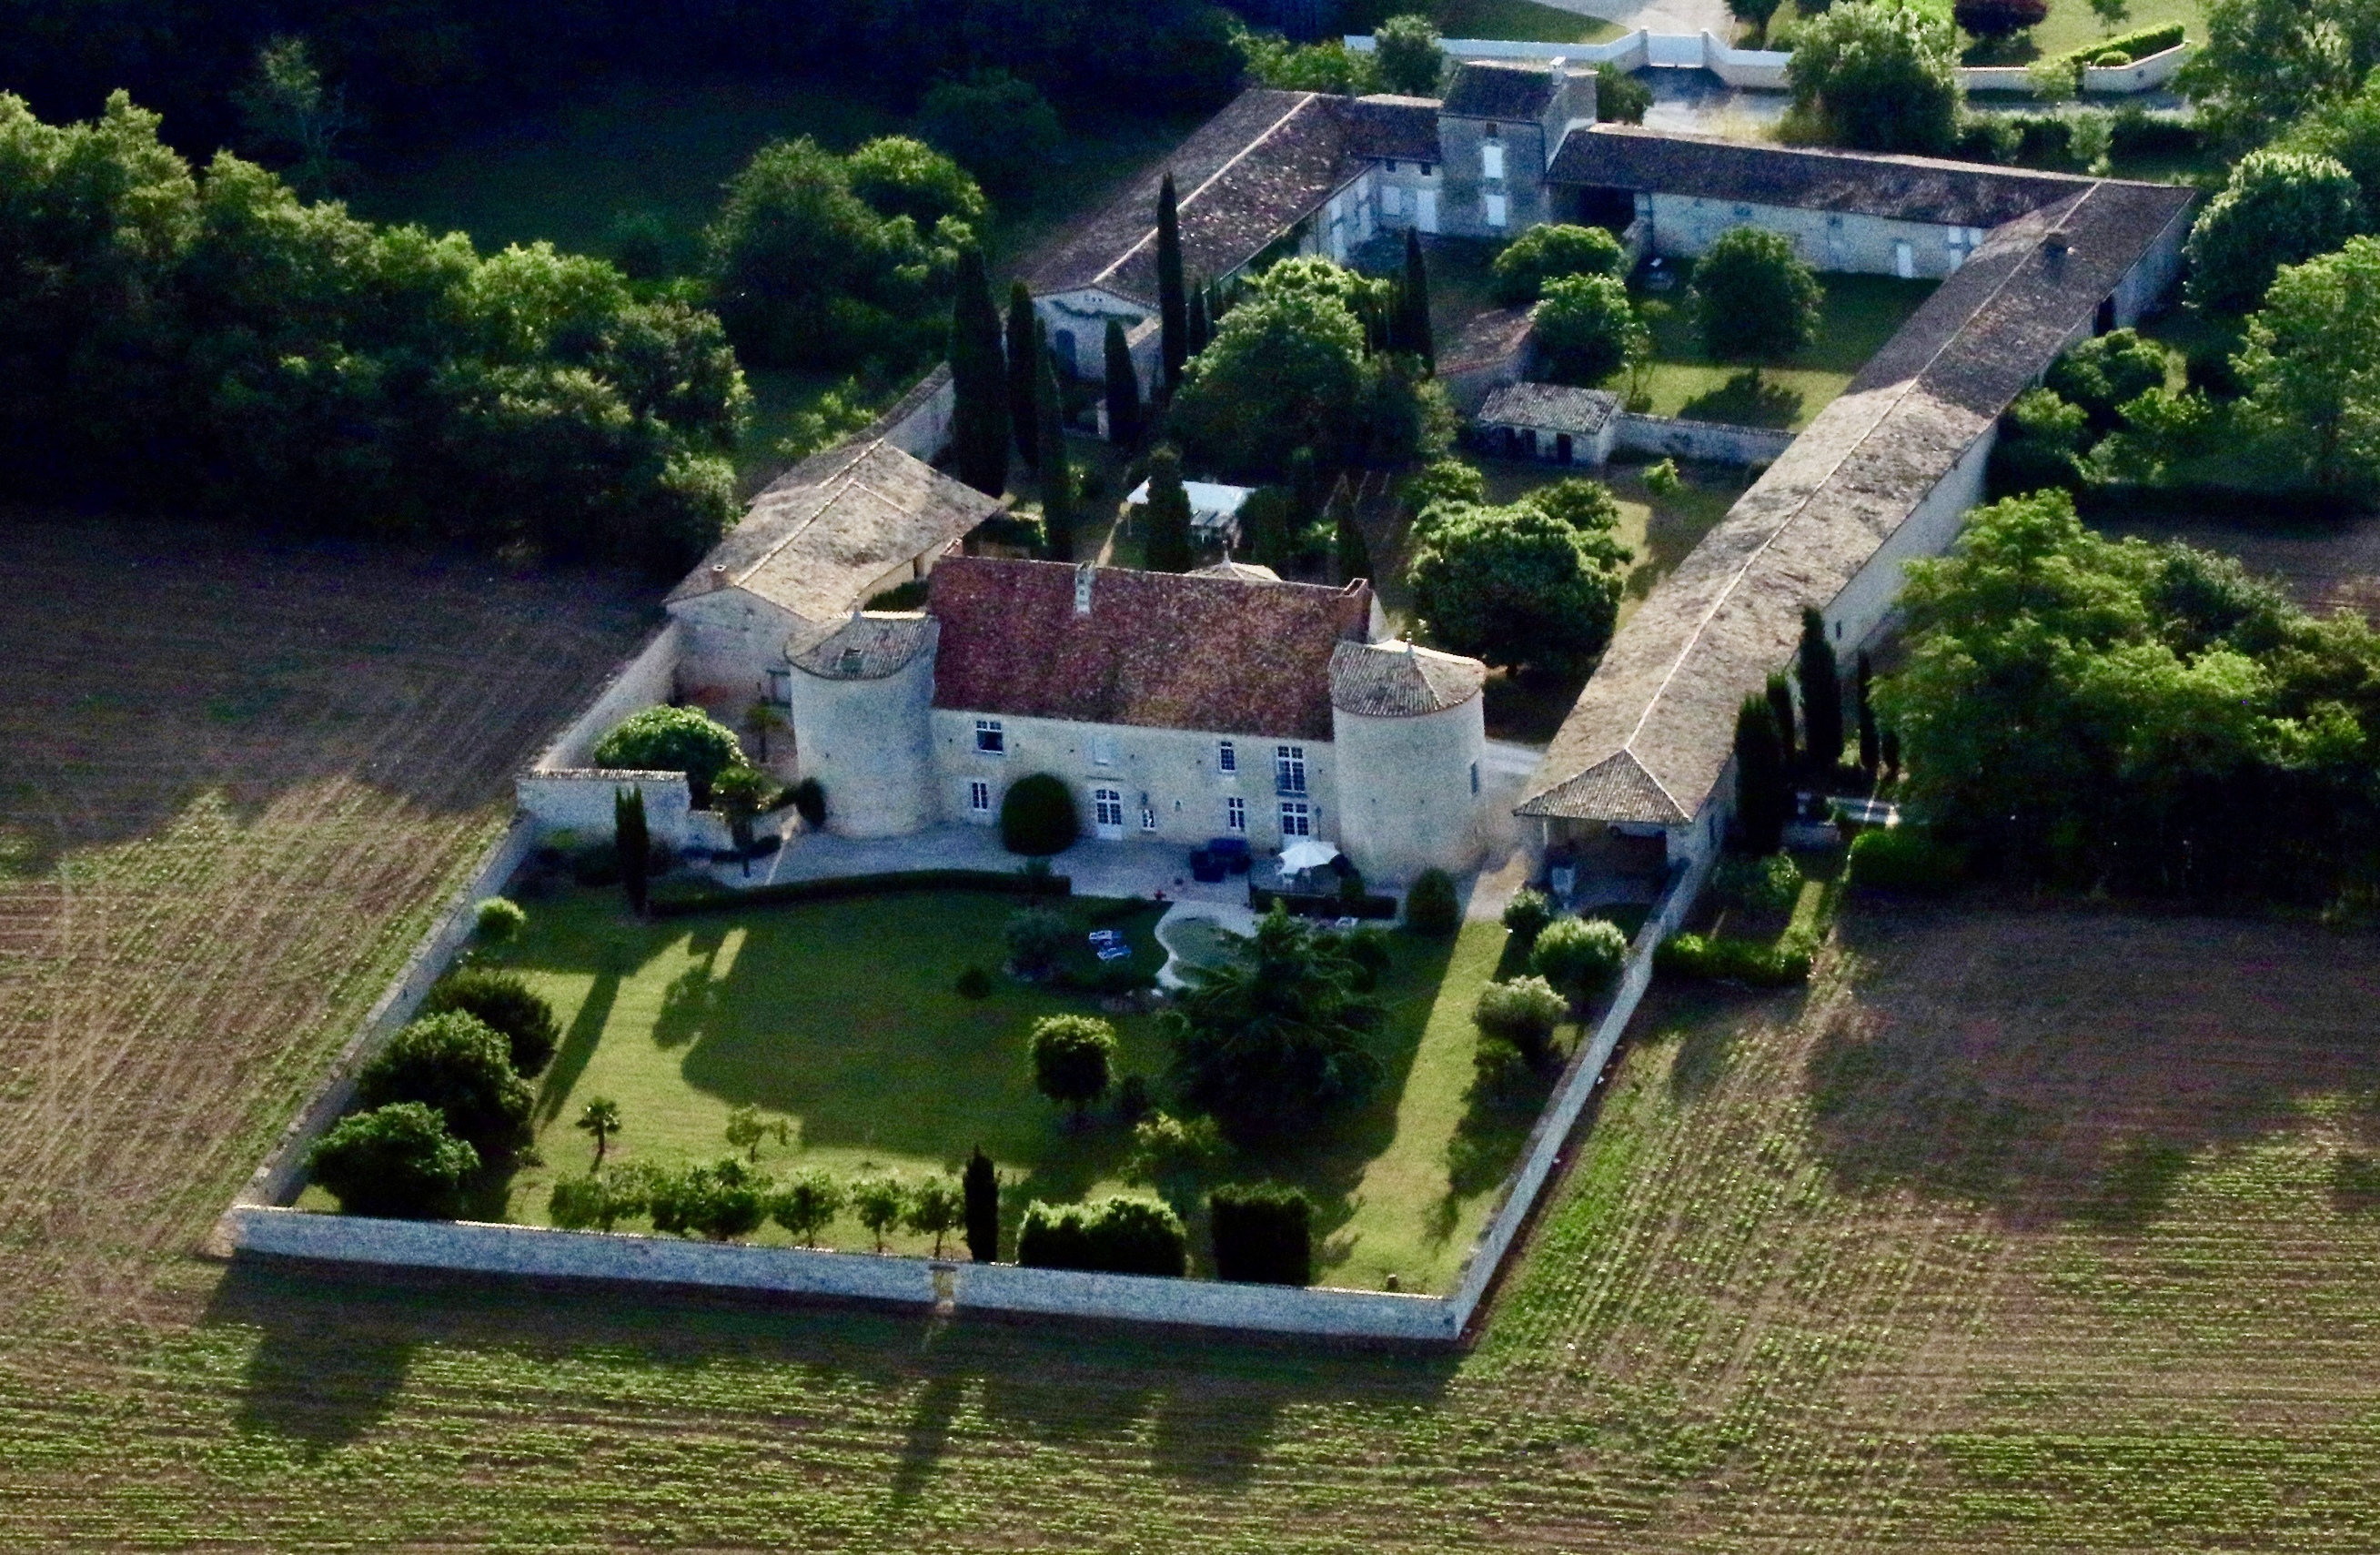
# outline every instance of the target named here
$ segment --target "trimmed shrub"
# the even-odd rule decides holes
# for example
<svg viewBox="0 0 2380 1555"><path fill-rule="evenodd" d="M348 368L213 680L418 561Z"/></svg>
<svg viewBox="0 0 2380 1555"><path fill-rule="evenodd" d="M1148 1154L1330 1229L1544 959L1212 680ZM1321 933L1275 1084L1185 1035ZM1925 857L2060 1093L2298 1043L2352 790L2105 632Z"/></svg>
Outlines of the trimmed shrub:
<svg viewBox="0 0 2380 1555"><path fill-rule="evenodd" d="M1735 982L1755 987L1777 988L1806 983L1814 962L1811 949L1793 936L1772 945L1741 938L1685 933L1662 943L1656 954L1657 971L1708 980Z"/></svg>
<svg viewBox="0 0 2380 1555"><path fill-rule="evenodd" d="M551 1003L534 992L519 976L485 968L467 967L449 974L431 989L421 1008L423 1015L459 1011L474 1016L506 1039L512 1068L523 1077L533 1077L548 1064L558 1046L560 1029Z"/></svg>
<svg viewBox="0 0 2380 1555"><path fill-rule="evenodd" d="M501 1155L526 1142L534 1097L531 1089L512 1068L507 1040L475 1015L457 1010L417 1019L399 1031L359 1074L356 1088L359 1103L367 1109L419 1101L441 1113L448 1130L486 1158Z"/></svg>
<svg viewBox="0 0 2380 1555"><path fill-rule="evenodd" d="M1049 974L1074 936L1073 924L1061 913L1029 908L1012 917L1002 931L1015 971L1023 977L1038 978Z"/></svg>
<svg viewBox="0 0 2380 1555"><path fill-rule="evenodd" d="M963 969L955 980L955 990L961 997L975 1001L988 997L994 988L990 974L981 966L971 966Z"/></svg>
<svg viewBox="0 0 2380 1555"><path fill-rule="evenodd" d="M1158 1110L1134 1125L1133 1148L1122 1172L1124 1182L1160 1185L1184 1182L1220 1164L1231 1155L1231 1148L1214 1119L1205 1116L1185 1120Z"/></svg>
<svg viewBox="0 0 2380 1555"><path fill-rule="evenodd" d="M564 1178L553 1184L549 1201L549 1218L556 1227L567 1230L595 1229L610 1232L619 1221L645 1213L650 1209L649 1180L645 1172L624 1171L609 1175L592 1172L583 1178Z"/></svg>
<svg viewBox="0 0 2380 1555"><path fill-rule="evenodd" d="M1093 1205L1054 1207L1036 1200L1028 1205L1019 1227L1017 1262L1024 1266L1181 1278L1187 1270L1187 1236L1179 1218L1168 1206L1147 1199L1115 1196Z"/></svg>
<svg viewBox="0 0 2380 1555"><path fill-rule="evenodd" d="M1526 1094L1539 1071L1515 1044L1503 1038L1482 1035L1475 1051L1475 1092L1487 1099L1504 1101Z"/></svg>
<svg viewBox="0 0 2380 1555"><path fill-rule="evenodd" d="M740 889L723 886L700 876L659 884L648 902L653 917L664 918L716 911L744 911L756 907L906 893L966 891L1037 897L1042 895L1068 896L1072 891L1071 878L1045 873L1030 876L1014 872L959 869L926 869L853 877L832 877Z"/></svg>
<svg viewBox="0 0 2380 1555"><path fill-rule="evenodd" d="M766 1180L732 1157L711 1165L654 1174L648 1189L648 1208L655 1230L665 1233L703 1236L720 1242L748 1234L761 1226L769 1212L770 1189Z"/></svg>
<svg viewBox="0 0 2380 1555"><path fill-rule="evenodd" d="M1620 969L1627 954L1628 938L1617 926L1604 919L1563 918L1548 926L1538 937L1530 960L1532 970L1554 987L1575 998L1599 991Z"/></svg>
<svg viewBox="0 0 2380 1555"><path fill-rule="evenodd" d="M848 1197L843 1184L826 1172L816 1170L797 1174L767 1197L768 1215L804 1245L815 1245L819 1235L843 1209Z"/></svg>
<svg viewBox="0 0 2380 1555"><path fill-rule="evenodd" d="M1524 949L1534 944L1537 937L1554 918L1554 906L1545 893L1524 887L1516 893L1502 915L1501 921L1514 941Z"/></svg>
<svg viewBox="0 0 2380 1555"><path fill-rule="evenodd" d="M1217 1277L1224 1281L1300 1286L1310 1284L1313 1279L1312 1206L1305 1193L1292 1186L1269 1184L1220 1187L1209 1196L1210 1233Z"/></svg>
<svg viewBox="0 0 2380 1555"><path fill-rule="evenodd" d="M1500 305L1515 308L1538 300L1548 281L1578 274L1618 276L1624 252L1618 239L1602 227L1548 224L1528 228L1496 254L1491 266L1491 293Z"/></svg>
<svg viewBox="0 0 2380 1555"><path fill-rule="evenodd" d="M696 807L707 806L710 782L721 770L742 761L741 747L735 733L696 708L660 706L639 711L616 726L594 747L593 759L598 767L629 771L676 771L686 774Z"/></svg>
<svg viewBox="0 0 2380 1555"><path fill-rule="evenodd" d="M1036 1088L1047 1098L1067 1107L1078 1121L1087 1106L1107 1093L1117 1043L1113 1027L1105 1021L1083 1015L1062 1014L1044 1017L1034 1025L1028 1039L1028 1052Z"/></svg>
<svg viewBox="0 0 2380 1555"><path fill-rule="evenodd" d="M1405 903L1405 927L1415 933L1436 938L1449 937L1460 928L1461 909L1453 879L1443 869L1432 869L1421 872L1409 890Z"/></svg>
<svg viewBox="0 0 2380 1555"><path fill-rule="evenodd" d="M1759 857L1730 856L1721 863L1713 881L1714 888L1722 900L1757 912L1773 913L1789 911L1796 902L1804 878L1802 870L1789 856L1779 853Z"/></svg>
<svg viewBox="0 0 2380 1555"><path fill-rule="evenodd" d="M1073 795L1061 779L1049 773L1033 773L1013 784L1003 797L999 824L1003 846L1012 853L1038 856L1054 855L1072 845L1078 836L1078 822Z"/></svg>
<svg viewBox="0 0 2380 1555"><path fill-rule="evenodd" d="M1957 0L1953 6L1953 18L1960 29L1979 39L1999 38L2037 26L2047 17L2047 0Z"/></svg>
<svg viewBox="0 0 2380 1555"><path fill-rule="evenodd" d="M491 945L502 945L516 938L527 923L527 914L518 905L503 896L492 896L478 903L475 909L475 936L480 942Z"/></svg>
<svg viewBox="0 0 2380 1555"><path fill-rule="evenodd" d="M1133 1074L1124 1076L1117 1085L1115 1094L1116 1113L1119 1121L1128 1125L1135 1125L1155 1112L1155 1103L1151 1087L1146 1075Z"/></svg>
<svg viewBox="0 0 2380 1555"><path fill-rule="evenodd" d="M417 1101L399 1101L351 1115L332 1127L310 1150L307 1168L313 1181L338 1198L345 1213L400 1219L430 1219L447 1209L463 1182L479 1170L481 1159L468 1142L455 1138L437 1112Z"/></svg>
<svg viewBox="0 0 2380 1555"><path fill-rule="evenodd" d="M1849 880L1853 886L1864 889L1925 895L1945 895L1958 885L1965 864L1959 851L1936 840L1923 828L1904 827L1864 831L1853 839L1849 855Z"/></svg>
<svg viewBox="0 0 2380 1555"><path fill-rule="evenodd" d="M827 796L821 782L814 775L802 777L791 789L791 801L805 824L814 831L823 828L828 813Z"/></svg>
<svg viewBox="0 0 2380 1555"><path fill-rule="evenodd" d="M1475 1009L1474 1020L1484 1038L1500 1039L1513 1046L1532 1067L1543 1067L1551 1056L1551 1037L1557 1026L1569 1012L1569 1001L1546 978L1534 976L1488 984L1482 990Z"/></svg>

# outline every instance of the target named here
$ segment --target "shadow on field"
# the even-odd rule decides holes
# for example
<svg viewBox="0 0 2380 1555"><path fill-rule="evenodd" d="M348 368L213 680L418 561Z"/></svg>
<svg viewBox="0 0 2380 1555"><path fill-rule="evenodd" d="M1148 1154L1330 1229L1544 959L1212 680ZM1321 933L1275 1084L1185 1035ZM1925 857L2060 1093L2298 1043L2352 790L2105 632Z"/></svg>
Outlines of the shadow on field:
<svg viewBox="0 0 2380 1555"><path fill-rule="evenodd" d="M1386 1409L1427 1406L1440 1399L1460 1358L1449 1354L1335 1350L1194 1333L962 1318L956 1322L867 1309L774 1305L688 1293L624 1291L489 1280L388 1276L245 1257L230 1266L211 1301L204 1322L255 1330L238 1416L242 1428L323 1452L365 1438L398 1406L416 1351L497 1353L515 1405L531 1416L594 1405L664 1431L727 1411L876 1411L901 1420L897 1442L850 1451L880 1454L886 1494L900 1502L928 1495L945 1459L965 1454L1014 1454L1022 1443L1086 1444L1187 1483L1232 1486L1260 1466L1287 1411L1332 1401L1361 1400ZM706 1388L681 1390L603 1374L699 1369L721 1367ZM749 1398L721 1403L720 1378L750 1371Z"/></svg>
<svg viewBox="0 0 2380 1555"><path fill-rule="evenodd" d="M2318 1131L2342 1152L2329 1172L2332 1197L2344 1211L2362 1202L2380 1174L2357 1168L2380 1142L2380 1045L2371 1041L2369 1012L2380 985L2380 937L2326 932L2311 925L2066 908L2030 911L1963 905L1959 908L1867 907L1840 920L1845 946L1868 963L1855 988L1815 1017L1824 1022L1805 1068L1807 1104L1820 1151L1840 1185L1857 1193L1907 1187L1985 1204L2010 1222L2070 1222L2124 1234L2145 1230L2166 1213L2187 1175L2212 1156L2277 1134Z"/></svg>

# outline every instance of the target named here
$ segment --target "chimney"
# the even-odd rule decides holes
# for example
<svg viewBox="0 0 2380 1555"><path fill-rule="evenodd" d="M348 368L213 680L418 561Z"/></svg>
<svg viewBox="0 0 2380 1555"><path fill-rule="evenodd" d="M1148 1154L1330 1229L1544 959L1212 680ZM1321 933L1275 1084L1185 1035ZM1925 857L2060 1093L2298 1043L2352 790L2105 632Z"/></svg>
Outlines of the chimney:
<svg viewBox="0 0 2380 1555"><path fill-rule="evenodd" d="M1091 612L1094 564L1079 564L1075 570L1075 613L1078 616L1087 616Z"/></svg>
<svg viewBox="0 0 2380 1555"><path fill-rule="evenodd" d="M2071 246L2070 234L2062 227L2051 230L2045 237L2043 245L2044 251L2054 258L2061 257L2069 251Z"/></svg>
<svg viewBox="0 0 2380 1555"><path fill-rule="evenodd" d="M710 588L714 590L727 587L728 581L728 569L722 565L713 565L710 569Z"/></svg>

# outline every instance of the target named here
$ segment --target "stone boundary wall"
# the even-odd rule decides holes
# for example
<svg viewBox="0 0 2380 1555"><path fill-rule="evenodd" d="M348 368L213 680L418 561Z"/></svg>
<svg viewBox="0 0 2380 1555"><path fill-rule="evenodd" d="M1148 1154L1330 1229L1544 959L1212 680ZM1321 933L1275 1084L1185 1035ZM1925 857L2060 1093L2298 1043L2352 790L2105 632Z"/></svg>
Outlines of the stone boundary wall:
<svg viewBox="0 0 2380 1555"><path fill-rule="evenodd" d="M1614 447L1651 455L1746 466L1779 457L1798 434L1791 431L1622 412L1615 420Z"/></svg>
<svg viewBox="0 0 2380 1555"><path fill-rule="evenodd" d="M535 847L539 831L535 821L517 816L418 942L395 978L371 1007L332 1064L323 1083L234 1198L233 1204L202 1245L201 1251L225 1257L237 1247L236 1217L246 1209L281 1204L296 1196L306 1153L313 1142L350 1104L357 1073L394 1033L412 1018L429 990L476 929L476 903L500 890Z"/></svg>
<svg viewBox="0 0 2380 1555"><path fill-rule="evenodd" d="M1466 1326L1476 1311L1552 1174L1627 1026L1650 985L1656 949L1683 923L1715 864L1716 850L1701 853L1673 880L1636 936L1609 1006L1592 1035L1573 1057L1530 1134L1521 1158L1471 1254L1451 1304Z"/></svg>
<svg viewBox="0 0 2380 1555"><path fill-rule="evenodd" d="M693 845L726 847L695 819L687 780L683 772L595 769L538 770L516 779L516 804L521 814L536 825L540 839L562 830L580 833L591 841L611 839L614 832L614 796L623 788L635 788L644 795L649 833L653 840L674 849ZM725 835L724 822L720 821L715 834Z"/></svg>
<svg viewBox="0 0 2380 1555"><path fill-rule="evenodd" d="M712 1288L957 1311L973 1311L1435 1345L1451 1344L1461 1334L1454 1305L1440 1297L1102 1274L795 1248L696 1242L669 1237L466 1222L407 1221L317 1214L261 1205L241 1205L225 1216L230 1245L240 1252L320 1261L523 1278Z"/></svg>
<svg viewBox="0 0 2380 1555"><path fill-rule="evenodd" d="M591 770L591 750L605 734L631 713L669 701L675 689L675 676L683 648L681 625L674 618L665 623L635 656L620 666L584 711L564 729L532 764L532 772Z"/></svg>
<svg viewBox="0 0 2380 1555"><path fill-rule="evenodd" d="M939 364L852 441L883 439L922 461L932 463L949 443L955 401L954 386L947 363Z"/></svg>
<svg viewBox="0 0 2380 1555"><path fill-rule="evenodd" d="M1506 40L1443 39L1440 49L1457 59L1566 60L1574 65L1592 67L1609 63L1631 72L1649 68L1706 69L1737 89L1779 91L1788 90L1787 67L1790 52L1733 48L1707 31L1693 34L1655 33L1641 29L1603 43L1549 43ZM2195 50L2187 43L2127 66L2085 67L2081 90L2088 95L2126 95L2164 88ZM1959 67L1957 70L1962 91L2034 94L2034 87L2022 67ZM1350 51L1366 52L1375 46L1370 34L1349 34L1342 41Z"/></svg>

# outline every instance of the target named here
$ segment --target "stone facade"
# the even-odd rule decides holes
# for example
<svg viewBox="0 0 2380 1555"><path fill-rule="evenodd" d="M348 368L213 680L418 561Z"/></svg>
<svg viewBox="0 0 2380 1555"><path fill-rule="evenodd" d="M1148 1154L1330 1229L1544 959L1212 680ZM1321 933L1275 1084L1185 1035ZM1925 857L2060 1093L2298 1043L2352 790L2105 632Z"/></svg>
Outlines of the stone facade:
<svg viewBox="0 0 2380 1555"><path fill-rule="evenodd" d="M1803 261L1819 271L1938 279L1957 269L1984 239L1985 227L1937 224L1656 192L1636 196L1637 212L1649 222L1652 251L1666 257L1693 258L1704 253L1721 234L1747 225L1788 237Z"/></svg>

